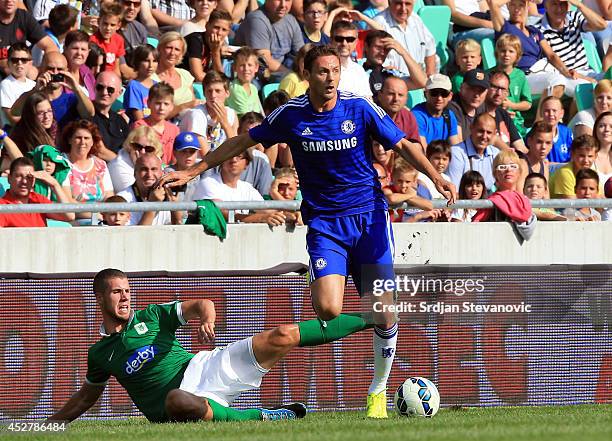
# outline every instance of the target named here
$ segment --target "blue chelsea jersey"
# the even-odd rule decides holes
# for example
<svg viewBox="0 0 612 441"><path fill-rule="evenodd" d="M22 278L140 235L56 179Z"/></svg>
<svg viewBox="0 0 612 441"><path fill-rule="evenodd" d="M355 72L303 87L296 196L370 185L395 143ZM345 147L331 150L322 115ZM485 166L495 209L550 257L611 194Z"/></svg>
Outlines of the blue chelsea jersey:
<svg viewBox="0 0 612 441"><path fill-rule="evenodd" d="M387 207L372 161L371 139L378 141L386 150L392 149L405 135L384 111L368 99L346 92L339 92L335 107L331 111L315 112L307 94L291 100L268 115L262 124L249 130L251 138L267 147L282 142L289 144L299 178L303 201L303 210L308 212L308 218L318 215L332 216L357 214Z"/></svg>

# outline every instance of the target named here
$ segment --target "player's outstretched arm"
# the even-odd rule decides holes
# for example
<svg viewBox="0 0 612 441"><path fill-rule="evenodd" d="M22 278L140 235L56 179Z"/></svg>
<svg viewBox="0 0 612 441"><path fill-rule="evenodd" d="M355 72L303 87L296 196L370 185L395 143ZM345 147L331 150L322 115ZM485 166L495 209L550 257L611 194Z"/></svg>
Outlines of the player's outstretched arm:
<svg viewBox="0 0 612 441"><path fill-rule="evenodd" d="M48 421L72 421L80 416L94 405L105 389L105 385L92 385L88 383L84 383L80 389L76 392L60 410L50 417L49 416Z"/></svg>
<svg viewBox="0 0 612 441"><path fill-rule="evenodd" d="M207 299L202 299L198 300L190 300L182 302L181 305L182 314L185 321L189 321L198 317L200 321L200 325L198 332L200 343L209 342L213 342L215 337L214 329L215 327L216 313L214 303Z"/></svg>
<svg viewBox="0 0 612 441"><path fill-rule="evenodd" d="M156 187L164 186L171 187L176 187L184 185L196 176L211 168L218 166L225 161L246 151L250 147L258 143L250 137L248 133L244 133L227 140L216 149L205 155L202 161L192 166L185 170L172 172L164 175L157 183Z"/></svg>
<svg viewBox="0 0 612 441"><path fill-rule="evenodd" d="M448 200L449 205L454 203L457 198L456 190L453 184L445 180L435 169L423 152L422 146L416 143L412 143L403 137L396 145L394 149L399 155L414 166L418 170L424 173L431 178L435 185L437 190Z"/></svg>

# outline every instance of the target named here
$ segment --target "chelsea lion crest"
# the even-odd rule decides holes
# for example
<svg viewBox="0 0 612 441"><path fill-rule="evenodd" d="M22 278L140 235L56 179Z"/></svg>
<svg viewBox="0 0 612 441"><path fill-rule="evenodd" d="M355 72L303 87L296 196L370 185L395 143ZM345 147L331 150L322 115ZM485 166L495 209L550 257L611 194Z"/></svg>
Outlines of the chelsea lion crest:
<svg viewBox="0 0 612 441"><path fill-rule="evenodd" d="M355 125L353 121L351 120L346 120L342 122L341 127L342 132L346 134L352 134L355 130Z"/></svg>

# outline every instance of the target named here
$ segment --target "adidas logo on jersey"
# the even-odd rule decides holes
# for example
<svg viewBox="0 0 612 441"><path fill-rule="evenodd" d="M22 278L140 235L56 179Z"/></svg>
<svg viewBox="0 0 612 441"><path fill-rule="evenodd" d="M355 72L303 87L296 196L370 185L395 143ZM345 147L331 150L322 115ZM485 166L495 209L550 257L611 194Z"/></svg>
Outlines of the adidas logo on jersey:
<svg viewBox="0 0 612 441"><path fill-rule="evenodd" d="M311 135L314 133L309 129L311 128L307 127L301 132L302 136L306 136Z"/></svg>

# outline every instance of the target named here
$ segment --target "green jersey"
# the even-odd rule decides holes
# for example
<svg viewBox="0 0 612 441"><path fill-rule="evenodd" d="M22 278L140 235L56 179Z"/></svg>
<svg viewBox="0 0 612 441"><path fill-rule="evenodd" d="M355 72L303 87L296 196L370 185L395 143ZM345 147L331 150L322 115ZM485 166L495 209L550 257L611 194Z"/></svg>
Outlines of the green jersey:
<svg viewBox="0 0 612 441"><path fill-rule="evenodd" d="M139 410L151 421L162 422L168 419L164 407L166 395L171 390L179 387L183 378L183 374L194 354L190 353L183 348L176 338L175 332L178 327L186 323L182 316L181 303L177 301L166 304L150 305L144 310L134 311L128 323L121 332L108 335L102 326L100 332L104 337L89 348L88 355L88 366L86 381L94 385L104 385L112 375L124 387Z"/></svg>

